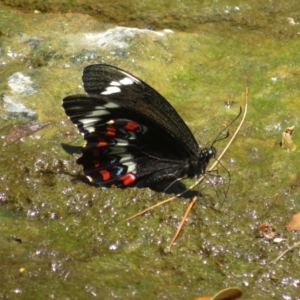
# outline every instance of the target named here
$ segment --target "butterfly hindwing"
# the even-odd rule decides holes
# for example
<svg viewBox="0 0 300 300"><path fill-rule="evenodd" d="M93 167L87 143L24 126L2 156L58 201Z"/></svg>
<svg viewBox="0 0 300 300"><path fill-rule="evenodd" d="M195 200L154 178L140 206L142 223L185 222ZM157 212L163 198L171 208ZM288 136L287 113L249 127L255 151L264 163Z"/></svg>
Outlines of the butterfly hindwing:
<svg viewBox="0 0 300 300"><path fill-rule="evenodd" d="M83 166L85 175L93 182L106 186L115 185L119 186L128 185L141 178L152 173L165 169L177 161L180 167L184 158L182 150L168 133L160 129L158 125L146 119L142 118L139 114L123 108L114 107L113 109L107 110L106 102L97 99L97 108L93 107L94 99L88 96L77 95L73 96L69 96L64 99L63 105L68 115L72 121L84 135L86 141L86 145L82 150L82 155L77 162ZM122 115L131 116L135 121L123 118L111 119ZM164 158L165 156L175 161L170 162ZM129 174L128 177L123 175Z"/></svg>

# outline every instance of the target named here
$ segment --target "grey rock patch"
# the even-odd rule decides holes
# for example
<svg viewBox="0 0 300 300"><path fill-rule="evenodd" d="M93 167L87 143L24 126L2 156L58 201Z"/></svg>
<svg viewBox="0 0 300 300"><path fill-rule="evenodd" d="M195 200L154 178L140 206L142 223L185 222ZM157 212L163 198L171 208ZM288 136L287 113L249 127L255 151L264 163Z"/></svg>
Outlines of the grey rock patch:
<svg viewBox="0 0 300 300"><path fill-rule="evenodd" d="M18 103L13 100L14 99L6 95L3 96L4 106L5 110L15 116L21 116L32 120L36 120L37 118L37 114L32 110L25 107L22 103Z"/></svg>
<svg viewBox="0 0 300 300"><path fill-rule="evenodd" d="M20 94L24 96L27 95L31 95L37 92L34 83L29 76L26 76L20 72L17 72L8 78L8 84L14 94Z"/></svg>

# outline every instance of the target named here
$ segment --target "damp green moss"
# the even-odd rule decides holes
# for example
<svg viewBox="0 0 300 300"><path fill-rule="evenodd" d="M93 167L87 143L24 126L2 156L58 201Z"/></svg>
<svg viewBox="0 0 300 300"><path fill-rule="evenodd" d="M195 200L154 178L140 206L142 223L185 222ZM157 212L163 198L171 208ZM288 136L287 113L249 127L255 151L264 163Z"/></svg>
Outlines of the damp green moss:
<svg viewBox="0 0 300 300"><path fill-rule="evenodd" d="M22 103L37 112L39 122L52 122L49 126L16 142L2 144L0 159L0 198L1 266L2 286L0 298L42 299L46 297L81 299L93 296L100 299L160 299L194 299L203 295L211 295L228 286L238 286L243 290L245 299L280 299L284 295L298 297L299 251L287 252L279 262L273 263L280 254L300 239L298 233L285 231L285 227L292 214L300 210L298 179L299 175L299 50L298 25L289 24L286 17L294 17L295 23L299 22L293 0L287 4L280 1L264 12L255 6L246 11L247 5L240 5L240 14L236 8L237 3L221 1L220 5L200 3L201 13L182 16L182 11L176 10L166 22L162 18L159 26L178 23L175 28L187 28L186 32L175 32L160 38L155 35L141 34L127 39L128 47L109 49L82 47L80 40L82 33L105 30L105 26L87 15L38 14L25 15L1 8L1 62L5 63L0 71L2 94L12 95L6 79L18 70L31 77L38 91L33 95L21 97ZM240 105L244 107L244 90L249 87L249 111L244 125L218 167L218 172L224 177L224 184L215 188L207 181L199 186L203 197L196 202L171 252L166 249L180 222L190 199L178 198L128 222L123 221L138 212L171 196L156 193L148 189L103 189L90 185L82 176L81 167L75 164L79 147L84 141L61 109L61 99L67 95L81 93L81 71L84 66L97 62L111 63L127 70L146 81L168 99L187 123L201 146L210 146L224 127L238 115ZM285 241L277 244L257 237L256 226L266 222L272 223ZM279 147L282 130L295 124L294 142L298 146L295 152L289 152ZM8 115L2 108L0 122L1 136L5 136L17 124L25 120ZM219 154L226 144L227 139L214 143ZM239 118L228 129L231 136L238 124ZM7 55L9 48L19 55L13 58ZM144 18L132 24L147 24L149 20ZM36 5L35 9L48 10Z"/></svg>

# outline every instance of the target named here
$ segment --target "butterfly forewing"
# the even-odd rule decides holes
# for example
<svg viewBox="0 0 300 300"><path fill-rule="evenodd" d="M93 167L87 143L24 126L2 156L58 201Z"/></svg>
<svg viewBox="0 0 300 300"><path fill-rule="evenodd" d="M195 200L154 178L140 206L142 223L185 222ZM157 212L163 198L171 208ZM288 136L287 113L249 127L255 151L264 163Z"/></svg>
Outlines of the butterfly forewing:
<svg viewBox="0 0 300 300"><path fill-rule="evenodd" d="M177 139L178 143L182 143L184 147L186 147L189 152L197 153L199 147L193 135L190 130L169 102L156 91L143 81L120 69L109 65L95 64L97 65L91 65L85 68L82 77L85 91L92 96L99 96L103 99L113 102L123 107L126 107L137 112L147 118L158 124L171 134Z"/></svg>

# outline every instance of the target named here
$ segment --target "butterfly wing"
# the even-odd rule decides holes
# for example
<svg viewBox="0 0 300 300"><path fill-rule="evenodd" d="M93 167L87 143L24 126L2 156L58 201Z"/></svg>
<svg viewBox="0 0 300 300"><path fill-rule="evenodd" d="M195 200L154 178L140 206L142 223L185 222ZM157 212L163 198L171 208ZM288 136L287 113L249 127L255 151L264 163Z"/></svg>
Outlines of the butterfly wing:
<svg viewBox="0 0 300 300"><path fill-rule="evenodd" d="M123 70L107 65L94 65L85 67L83 77L84 87L88 95L76 95L67 97L62 101L66 113L82 134L87 142L82 151L82 156L78 159L78 163L83 165L85 175L92 181L103 186L126 186L144 177L148 177L153 181L174 180L183 174L189 159L199 148L191 132L177 113L167 101L147 84Z"/></svg>
<svg viewBox="0 0 300 300"><path fill-rule="evenodd" d="M86 145L82 150L82 156L78 159L78 163L83 165L85 175L92 181L98 184L108 186L113 185L124 186L129 185L137 180L155 172L165 172L160 174L160 179L166 178L165 173L169 174L169 179L177 177L188 155L172 136L162 129L156 124L144 118L139 114L123 107L116 106L107 108L109 103L102 99L82 95L67 96L63 101L63 106L67 114L72 121L84 135L85 140L87 141ZM125 116L130 119L124 119Z"/></svg>
<svg viewBox="0 0 300 300"><path fill-rule="evenodd" d="M199 146L190 130L176 111L165 98L146 83L129 73L123 70L113 66L102 64L89 65L84 69L83 76L84 89L88 95L95 97L99 97L113 103L136 112L146 118L159 125L160 128L166 131L173 136L182 147L185 147L187 152L193 154L198 152Z"/></svg>

